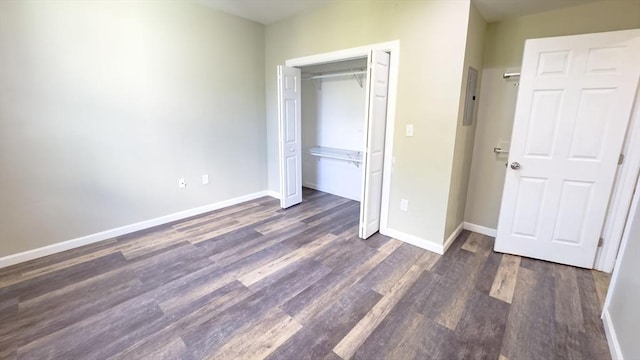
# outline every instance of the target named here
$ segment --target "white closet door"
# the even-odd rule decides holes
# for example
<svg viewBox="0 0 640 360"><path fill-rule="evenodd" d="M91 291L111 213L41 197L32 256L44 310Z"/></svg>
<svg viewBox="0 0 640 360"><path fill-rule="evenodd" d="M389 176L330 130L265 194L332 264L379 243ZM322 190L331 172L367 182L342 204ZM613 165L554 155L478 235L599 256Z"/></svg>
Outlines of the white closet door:
<svg viewBox="0 0 640 360"><path fill-rule="evenodd" d="M283 66L278 66L278 105L279 127L279 151L280 173L280 191L281 197L280 204L282 208L287 208L302 202L301 147L301 73L300 69Z"/></svg>
<svg viewBox="0 0 640 360"><path fill-rule="evenodd" d="M360 215L360 237L365 239L379 230L380 222L385 136L390 55L382 51L372 51L370 56L368 69L369 77L367 84L368 103L365 121L365 153L363 157L363 180Z"/></svg>
<svg viewBox="0 0 640 360"><path fill-rule="evenodd" d="M628 30L615 32L526 40L511 146L498 227L494 250L587 268L592 268L608 204L619 155L625 135L640 73L640 30Z"/></svg>

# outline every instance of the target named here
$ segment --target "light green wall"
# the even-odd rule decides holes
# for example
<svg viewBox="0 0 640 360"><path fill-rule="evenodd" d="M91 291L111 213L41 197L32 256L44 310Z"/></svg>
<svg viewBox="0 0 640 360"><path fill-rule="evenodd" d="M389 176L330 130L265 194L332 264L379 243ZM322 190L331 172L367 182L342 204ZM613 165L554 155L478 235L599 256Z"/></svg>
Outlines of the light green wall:
<svg viewBox="0 0 640 360"><path fill-rule="evenodd" d="M447 215L445 231L445 238L449 237L464 220L464 216L471 164L474 138L477 121L474 120L471 126L462 126L466 95L466 87L469 67L472 67L478 71L477 91L479 92L482 73L486 23L473 4L470 10L469 22L466 45L463 81L461 85L461 95L459 105L453 165L447 211ZM478 101L476 99L476 111Z"/></svg>
<svg viewBox="0 0 640 360"><path fill-rule="evenodd" d="M472 164L465 215L465 221L490 228L497 228L502 189L504 184L506 156L495 156L492 149L503 141L510 141L516 101L517 89L514 85L514 81L504 81L501 74L508 71L519 71L525 39L640 28L640 1L610 0L585 5L520 17L497 23L489 24L487 29L483 75Z"/></svg>
<svg viewBox="0 0 640 360"><path fill-rule="evenodd" d="M291 18L266 27L266 61L265 65L267 118L268 176L270 190L278 191L276 67L287 59L395 40L400 40L400 59L393 155L395 159L391 181L389 227L427 241L443 244L452 170L467 31L470 4L468 0L433 0L429 1L340 1L318 10ZM409 199L409 212L399 212L400 198ZM414 137L404 137L406 124L414 124Z"/></svg>
<svg viewBox="0 0 640 360"><path fill-rule="evenodd" d="M264 118L264 26L185 1L0 1L0 257L266 189L266 132ZM177 189L178 177L187 178L187 189ZM209 173L211 184L200 185L200 175Z"/></svg>

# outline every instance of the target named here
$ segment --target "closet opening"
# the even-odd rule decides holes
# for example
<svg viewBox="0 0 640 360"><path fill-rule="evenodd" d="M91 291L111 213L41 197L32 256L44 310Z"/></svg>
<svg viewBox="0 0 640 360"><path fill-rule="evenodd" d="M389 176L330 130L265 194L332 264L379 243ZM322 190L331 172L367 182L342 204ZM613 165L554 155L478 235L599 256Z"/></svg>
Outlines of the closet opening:
<svg viewBox="0 0 640 360"><path fill-rule="evenodd" d="M390 88L391 50L360 48L290 60L286 62L287 66L278 66L278 102L281 208L287 208L302 202L302 186L360 202L359 227L359 237L365 239L386 226L386 214L388 210L388 182L390 177L391 145L393 117L389 120L389 103L395 109L395 82ZM391 92L394 96L394 100L389 102ZM397 78L397 67L392 71Z"/></svg>
<svg viewBox="0 0 640 360"><path fill-rule="evenodd" d="M360 202L362 197L363 175L362 171L363 155L365 148L365 133L364 124L366 100L367 58L301 67L301 89L302 93L301 112L302 150L302 186Z"/></svg>

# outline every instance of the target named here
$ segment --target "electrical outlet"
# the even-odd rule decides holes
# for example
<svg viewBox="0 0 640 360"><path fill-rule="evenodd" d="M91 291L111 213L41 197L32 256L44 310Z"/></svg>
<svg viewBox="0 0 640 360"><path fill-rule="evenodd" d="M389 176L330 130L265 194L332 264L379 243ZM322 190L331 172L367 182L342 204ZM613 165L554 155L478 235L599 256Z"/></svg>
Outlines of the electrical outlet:
<svg viewBox="0 0 640 360"><path fill-rule="evenodd" d="M404 212L407 212L408 210L408 200L404 199L401 199L400 204L400 210Z"/></svg>
<svg viewBox="0 0 640 360"><path fill-rule="evenodd" d="M204 174L206 175L202 175L202 184L205 185L209 184L209 178L208 174Z"/></svg>
<svg viewBox="0 0 640 360"><path fill-rule="evenodd" d="M178 184L179 188L185 188L186 186L186 182L184 178L180 178L179 180L178 178Z"/></svg>
<svg viewBox="0 0 640 360"><path fill-rule="evenodd" d="M406 125L406 136L408 137L412 137L414 133L414 128L413 124L410 124Z"/></svg>

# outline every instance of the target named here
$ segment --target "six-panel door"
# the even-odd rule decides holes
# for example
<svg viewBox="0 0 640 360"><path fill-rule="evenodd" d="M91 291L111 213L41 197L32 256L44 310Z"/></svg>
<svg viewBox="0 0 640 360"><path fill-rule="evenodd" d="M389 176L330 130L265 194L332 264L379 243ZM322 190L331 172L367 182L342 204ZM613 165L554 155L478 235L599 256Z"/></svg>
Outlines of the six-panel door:
<svg viewBox="0 0 640 360"><path fill-rule="evenodd" d="M494 250L588 268L592 267L609 199L618 159L625 135L636 91L640 69L639 30L624 31L530 40L526 42L509 158L496 241Z"/></svg>

